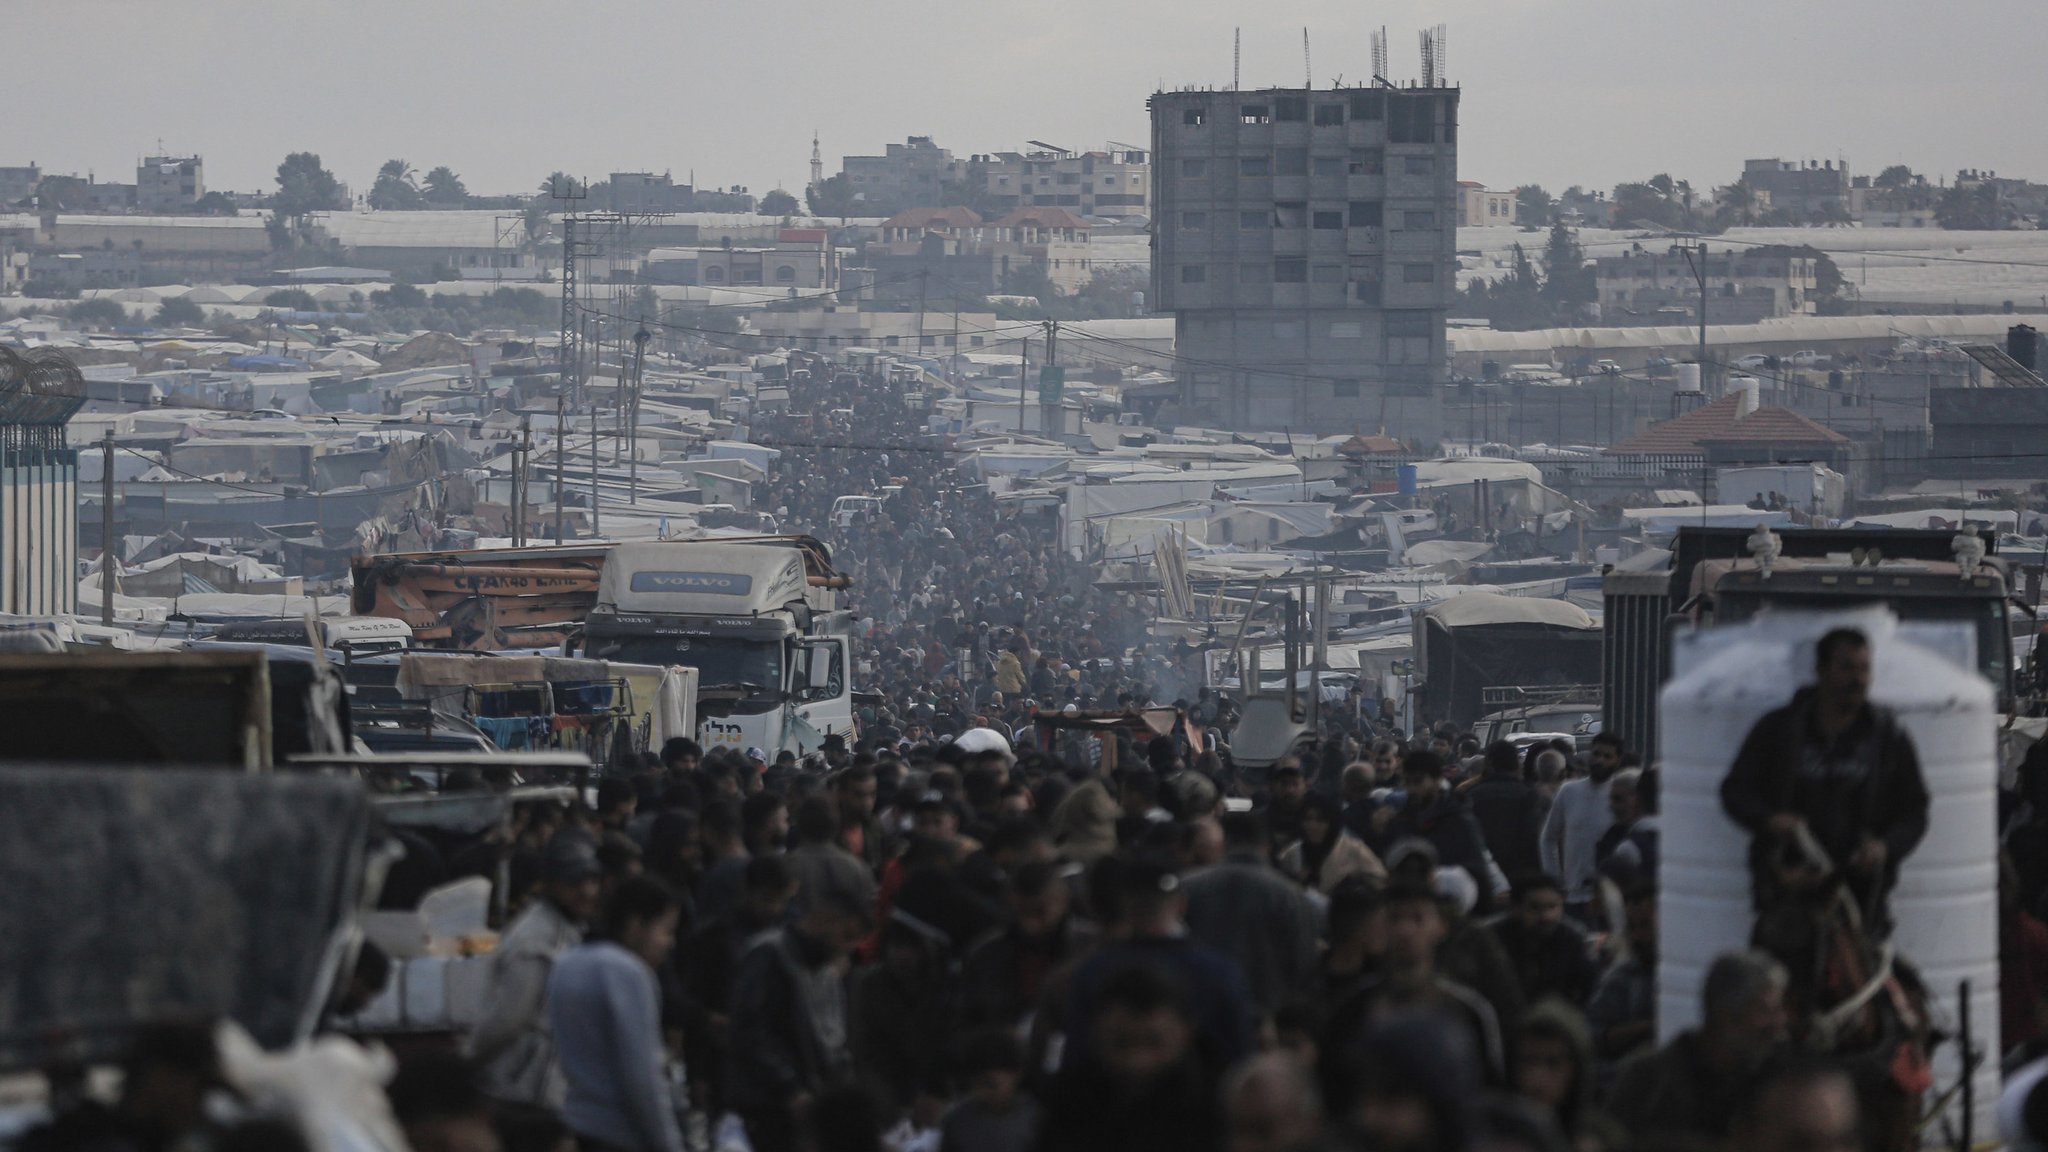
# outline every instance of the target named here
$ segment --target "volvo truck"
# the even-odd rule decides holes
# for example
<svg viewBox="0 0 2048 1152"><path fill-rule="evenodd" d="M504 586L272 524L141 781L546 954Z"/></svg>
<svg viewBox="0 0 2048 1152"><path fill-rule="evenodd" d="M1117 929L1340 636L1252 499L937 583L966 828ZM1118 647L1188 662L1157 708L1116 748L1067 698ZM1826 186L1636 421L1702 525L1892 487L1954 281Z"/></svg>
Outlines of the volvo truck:
<svg viewBox="0 0 2048 1152"><path fill-rule="evenodd" d="M788 537L745 541L669 541L616 544L602 569L595 601L584 621L583 648L591 658L655 666L682 665L697 668L700 742L803 754L818 750L828 735L854 739L849 657L851 613L840 610L837 597L847 578L820 566L821 546Z"/></svg>

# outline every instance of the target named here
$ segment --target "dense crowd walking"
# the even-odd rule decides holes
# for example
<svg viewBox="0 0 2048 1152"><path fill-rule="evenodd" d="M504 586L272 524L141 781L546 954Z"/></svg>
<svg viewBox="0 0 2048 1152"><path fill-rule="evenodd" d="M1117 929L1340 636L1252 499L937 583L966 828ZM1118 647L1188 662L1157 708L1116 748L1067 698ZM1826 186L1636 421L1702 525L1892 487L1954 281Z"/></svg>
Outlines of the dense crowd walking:
<svg viewBox="0 0 2048 1152"><path fill-rule="evenodd" d="M1658 1043L1658 774L1611 731L1590 740L1479 746L1460 730L1400 733L1375 706L1338 710L1316 753L1251 776L1229 762L1229 703L1208 691L1197 651L1153 639L1139 601L1096 586L1044 521L952 466L899 395L866 376L823 373L793 385L789 414L762 420L755 438L785 452L759 496L785 526L815 528L853 579L862 729L801 760L672 739L642 773L604 778L592 809L532 799L456 870L511 878L510 915L489 962L482 1017L458 1050L403 1060L389 1096L414 1149L822 1152L1289 1152L1293 1150L1607 1152L1641 1149L1842 1150L1896 1146L1870 1122L1857 1069L1794 1046L1802 978L1770 950L1729 952L1705 974L1697 1027ZM1751 738L1728 809L1764 830L1815 828L1880 894L1926 819L1909 742L1853 694L1853 642L1823 648L1820 691ZM2041 928L2048 763L2013 821L2009 945L2034 997L2007 984L2009 1042L2037 1037L2048 983L2048 931ZM181 1103L204 1079L176 1076L171 1048L143 1051L118 1114L162 1149L206 1123ZM1139 740L1124 726L1041 736L1034 715L1178 705L1173 731ZM879 512L834 519L838 496L888 492ZM1842 807L1877 782L1885 804Z"/></svg>

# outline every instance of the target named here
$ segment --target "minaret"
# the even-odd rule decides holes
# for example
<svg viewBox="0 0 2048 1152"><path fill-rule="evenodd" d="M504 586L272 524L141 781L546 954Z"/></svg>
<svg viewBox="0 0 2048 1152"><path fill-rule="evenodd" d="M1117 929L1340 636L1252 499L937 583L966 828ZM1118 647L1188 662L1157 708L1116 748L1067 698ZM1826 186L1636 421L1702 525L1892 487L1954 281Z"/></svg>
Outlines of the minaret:
<svg viewBox="0 0 2048 1152"><path fill-rule="evenodd" d="M810 160L810 188L816 188L822 185L823 179L823 165L818 134L814 128L813 147Z"/></svg>

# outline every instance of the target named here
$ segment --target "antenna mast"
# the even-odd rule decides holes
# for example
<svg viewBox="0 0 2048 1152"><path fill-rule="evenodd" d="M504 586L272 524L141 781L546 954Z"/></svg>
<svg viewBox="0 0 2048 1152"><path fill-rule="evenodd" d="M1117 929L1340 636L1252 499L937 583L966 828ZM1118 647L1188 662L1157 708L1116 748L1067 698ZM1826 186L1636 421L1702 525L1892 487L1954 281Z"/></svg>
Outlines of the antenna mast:
<svg viewBox="0 0 2048 1152"><path fill-rule="evenodd" d="M1371 46L1372 72L1374 81L1383 86L1387 85L1386 73L1388 69L1387 34L1385 27L1371 34Z"/></svg>
<svg viewBox="0 0 2048 1152"><path fill-rule="evenodd" d="M1305 26L1303 32L1304 66L1305 88L1313 89L1313 77L1310 53L1309 29Z"/></svg>
<svg viewBox="0 0 2048 1152"><path fill-rule="evenodd" d="M1233 61L1233 75L1232 90L1237 91L1240 87L1241 63L1241 27L1234 30Z"/></svg>

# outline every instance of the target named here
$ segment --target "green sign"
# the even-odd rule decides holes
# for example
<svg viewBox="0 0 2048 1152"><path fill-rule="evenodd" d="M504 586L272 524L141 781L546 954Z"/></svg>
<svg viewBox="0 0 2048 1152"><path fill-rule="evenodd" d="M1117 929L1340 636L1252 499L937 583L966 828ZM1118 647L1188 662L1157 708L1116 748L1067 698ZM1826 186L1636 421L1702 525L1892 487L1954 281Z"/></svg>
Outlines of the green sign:
<svg viewBox="0 0 2048 1152"><path fill-rule="evenodd" d="M1061 403L1063 396L1065 370L1063 366L1048 365L1041 367L1039 376L1038 397L1040 405L1055 405Z"/></svg>

